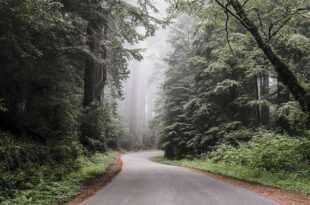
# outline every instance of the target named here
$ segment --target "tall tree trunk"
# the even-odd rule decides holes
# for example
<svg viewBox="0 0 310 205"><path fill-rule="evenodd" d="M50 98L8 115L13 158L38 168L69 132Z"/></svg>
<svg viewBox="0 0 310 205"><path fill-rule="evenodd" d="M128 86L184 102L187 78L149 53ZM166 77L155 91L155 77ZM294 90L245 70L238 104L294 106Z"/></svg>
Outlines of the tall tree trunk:
<svg viewBox="0 0 310 205"><path fill-rule="evenodd" d="M260 77L256 77L255 80L255 87L256 99L258 100L260 99L260 95L259 88L260 87L259 83ZM257 123L260 127L261 123L261 112L260 105L258 105L257 104L256 109Z"/></svg>
<svg viewBox="0 0 310 205"><path fill-rule="evenodd" d="M94 26L93 26L91 22L87 27L87 43L89 50L90 54L88 55L86 60L85 63L84 86L84 100L83 105L86 106L90 106L94 99L95 95L95 90L96 84L95 80L96 60L96 48L95 50L96 44L96 34Z"/></svg>
<svg viewBox="0 0 310 205"><path fill-rule="evenodd" d="M103 46L102 51L101 58L104 62L98 67L96 77L97 75L96 82L95 99L99 102L101 102L104 94L104 89L106 84L107 78L107 61L106 63L107 57L107 47L105 46ZM108 26L106 22L104 23L103 32L103 36L104 40L107 36L108 34Z"/></svg>
<svg viewBox="0 0 310 205"><path fill-rule="evenodd" d="M249 31L252 35L256 41L259 47L265 54L274 67L279 76L279 80L284 84L301 106L304 112L310 115L310 97L305 88L301 86L297 79L289 67L284 61L283 59L279 57L271 47L268 42L264 41L262 36L258 28L253 21L249 18L240 2L237 0L229 0L229 4L232 6L241 22ZM228 9L219 1L217 0L215 1L225 9Z"/></svg>
<svg viewBox="0 0 310 205"><path fill-rule="evenodd" d="M268 105L263 105L261 108L261 121L263 125L269 127L270 125L270 110ZM260 78L261 84L260 82L261 88L260 87L261 92L261 96L265 96L269 94L269 77L268 75L264 75Z"/></svg>
<svg viewBox="0 0 310 205"><path fill-rule="evenodd" d="M107 78L106 62L105 61L107 58L107 50L105 46L102 48L100 44L100 40L106 37L108 28L106 23L102 26L95 23L90 22L87 28L87 43L89 50L90 54L87 58L85 62L84 90L84 106L88 106L95 100L101 103L102 99L102 92L105 86Z"/></svg>

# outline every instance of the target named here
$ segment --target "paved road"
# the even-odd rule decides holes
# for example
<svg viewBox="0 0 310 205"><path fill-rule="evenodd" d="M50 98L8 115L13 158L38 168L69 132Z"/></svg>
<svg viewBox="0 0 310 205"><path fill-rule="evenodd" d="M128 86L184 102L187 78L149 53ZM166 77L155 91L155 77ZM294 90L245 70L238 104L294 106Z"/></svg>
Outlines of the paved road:
<svg viewBox="0 0 310 205"><path fill-rule="evenodd" d="M228 184L185 168L163 165L150 161L149 158L154 156L161 155L162 152L157 151L155 152L146 152L127 154L122 156L123 164L123 169L119 175L106 187L100 191L95 195L82 203L82 205L277 205L277 203L241 188Z"/></svg>

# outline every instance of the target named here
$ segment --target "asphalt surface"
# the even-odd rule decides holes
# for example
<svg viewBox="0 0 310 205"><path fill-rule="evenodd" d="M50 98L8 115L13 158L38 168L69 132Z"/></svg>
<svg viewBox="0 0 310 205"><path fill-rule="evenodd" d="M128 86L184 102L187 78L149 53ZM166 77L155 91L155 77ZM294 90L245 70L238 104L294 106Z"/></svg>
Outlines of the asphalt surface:
<svg viewBox="0 0 310 205"><path fill-rule="evenodd" d="M159 164L149 160L149 158L164 154L158 150L153 152L144 152L128 154L122 156L123 164L123 168L119 175L107 186L92 197L83 202L82 205L279 205L278 203L246 190L223 182L218 180L190 170L190 169Z"/></svg>

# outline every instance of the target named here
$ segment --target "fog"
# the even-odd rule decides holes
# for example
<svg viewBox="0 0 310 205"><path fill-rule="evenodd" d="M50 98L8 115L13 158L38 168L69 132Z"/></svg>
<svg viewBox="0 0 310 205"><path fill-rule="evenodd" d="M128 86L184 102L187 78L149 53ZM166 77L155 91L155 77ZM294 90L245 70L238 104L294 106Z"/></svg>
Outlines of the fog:
<svg viewBox="0 0 310 205"><path fill-rule="evenodd" d="M155 36L151 37L137 45L134 45L135 48L142 48L146 50L143 53L143 60L139 62L140 61L133 60L129 62L129 67L130 75L128 79L124 84L124 88L125 94L124 99L120 103L120 115L128 126L131 135L136 139L138 143L143 144L143 136L148 138L151 134L148 124L151 119L155 116L154 103L156 99L156 94L160 86L160 82L158 74L159 70L165 67L163 60L169 51L168 36L168 29L159 28L156 32ZM163 0L152 1L156 7L160 11L156 14L152 14L163 20L166 16L167 3ZM132 1L128 1L128 3L132 3Z"/></svg>

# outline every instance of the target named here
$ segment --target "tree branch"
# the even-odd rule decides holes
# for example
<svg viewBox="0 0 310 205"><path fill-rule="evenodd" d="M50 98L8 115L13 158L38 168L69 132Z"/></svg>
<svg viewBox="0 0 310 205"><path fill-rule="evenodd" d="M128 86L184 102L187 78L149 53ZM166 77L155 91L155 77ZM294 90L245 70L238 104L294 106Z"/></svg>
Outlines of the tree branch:
<svg viewBox="0 0 310 205"><path fill-rule="evenodd" d="M225 29L226 33L226 37L229 48L233 55L234 56L236 56L234 51L231 45L229 38L228 21L229 23L229 13L227 11L228 8L227 8L229 5L229 3L227 3L225 7L226 9L225 11L226 15Z"/></svg>
<svg viewBox="0 0 310 205"><path fill-rule="evenodd" d="M249 29L245 22L243 22L243 20L237 16L234 12L229 9L227 9L229 8L225 6L227 5L225 5L218 0L213 0L228 13L231 15L241 23L245 28Z"/></svg>

